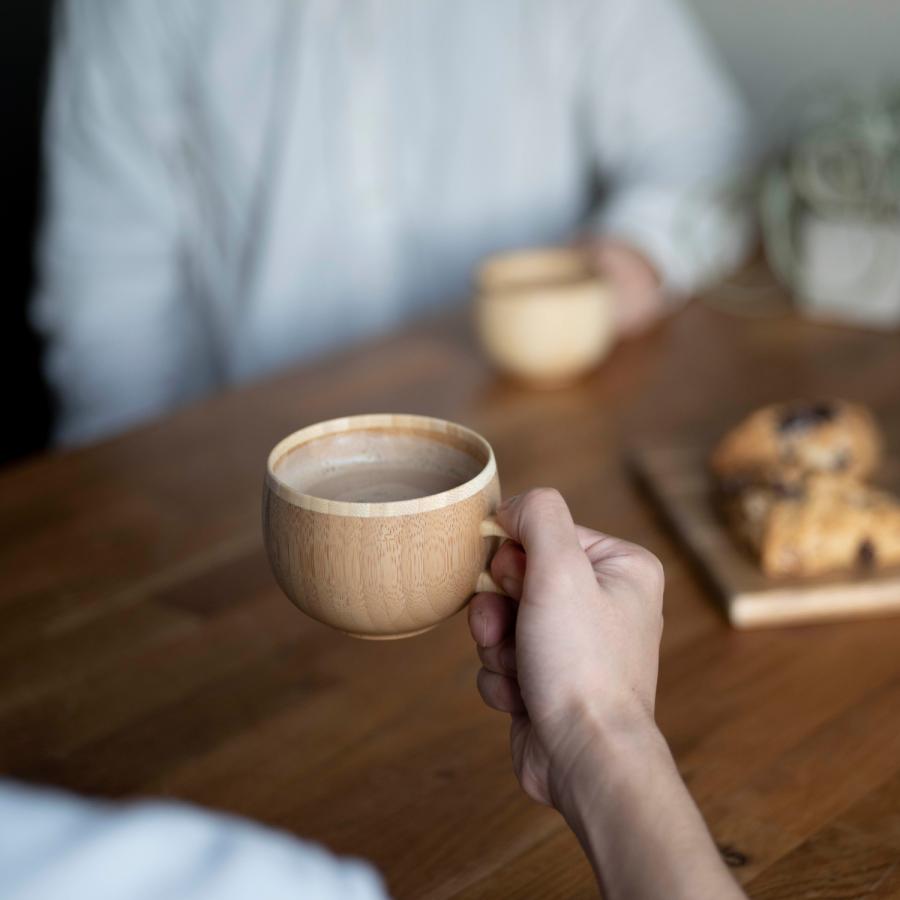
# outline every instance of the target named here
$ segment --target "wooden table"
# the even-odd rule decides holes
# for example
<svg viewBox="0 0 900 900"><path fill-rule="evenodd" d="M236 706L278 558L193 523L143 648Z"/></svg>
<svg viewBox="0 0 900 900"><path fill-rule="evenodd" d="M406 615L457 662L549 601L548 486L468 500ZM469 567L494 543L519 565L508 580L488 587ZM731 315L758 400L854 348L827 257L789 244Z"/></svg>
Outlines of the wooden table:
<svg viewBox="0 0 900 900"><path fill-rule="evenodd" d="M506 493L539 484L556 485L568 499L578 521L648 544L664 561L668 579L657 719L723 851L753 898L900 896L900 619L747 633L730 631L698 578L626 471L625 452L634 441L712 435L750 406L786 396L832 394L869 401L886 421L900 423L900 348L896 334L869 334L780 318L740 319L695 303L655 332L618 350L594 377L567 391L537 394L503 383L484 365L463 318L439 320L253 386L227 393L113 441L82 451L43 457L0 475L0 770L15 777L112 797L163 794L250 816L375 862L397 898L575 897L596 895L591 872L558 814L527 801L510 772L505 718L482 707L474 686L477 664L463 615L422 637L394 644L353 641L305 619L280 594L268 570L260 539L259 496L266 453L281 435L313 421L364 411L411 411L455 419L479 430L494 444Z"/></svg>

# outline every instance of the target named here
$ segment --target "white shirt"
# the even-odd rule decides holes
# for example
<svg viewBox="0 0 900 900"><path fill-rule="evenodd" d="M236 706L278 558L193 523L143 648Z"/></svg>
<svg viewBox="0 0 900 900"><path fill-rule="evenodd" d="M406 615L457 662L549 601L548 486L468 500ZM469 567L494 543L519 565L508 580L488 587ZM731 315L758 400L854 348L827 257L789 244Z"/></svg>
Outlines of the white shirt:
<svg viewBox="0 0 900 900"><path fill-rule="evenodd" d="M708 191L730 181L747 147L741 107L718 66L676 0L64 0L59 21L46 130L47 209L39 253L40 281L32 315L49 342L45 370L60 399L59 439L79 442L112 431L209 391L394 326L413 315L467 299L472 268L483 255L502 248L562 241L586 226L630 240L659 267L672 293L685 294L734 265L747 234L740 216Z"/></svg>
<svg viewBox="0 0 900 900"><path fill-rule="evenodd" d="M370 866L359 861L335 858L319 847L250 822L173 803L146 802L127 806L93 803L55 791L35 789L0 779L0 900L253 900L386 900L382 879Z"/></svg>

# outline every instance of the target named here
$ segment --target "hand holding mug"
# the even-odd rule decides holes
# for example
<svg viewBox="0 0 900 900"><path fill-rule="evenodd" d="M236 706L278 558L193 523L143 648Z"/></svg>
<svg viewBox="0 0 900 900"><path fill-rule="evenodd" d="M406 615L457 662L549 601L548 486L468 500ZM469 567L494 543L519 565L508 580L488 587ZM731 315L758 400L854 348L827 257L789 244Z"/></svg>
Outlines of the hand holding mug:
<svg viewBox="0 0 900 900"><path fill-rule="evenodd" d="M612 900L666 897L678 900L735 900L744 896L722 861L697 808L684 785L653 715L662 620L663 571L657 559L643 548L576 525L558 492L542 489L510 500L498 510L498 519L517 543L504 543L491 564L492 573L511 597L480 593L470 604L469 621L482 665L477 687L488 706L511 714L511 746L514 769L525 791L534 799L557 807L576 834L593 866L604 896Z"/></svg>
<svg viewBox="0 0 900 900"><path fill-rule="evenodd" d="M550 803L553 792L560 792L585 728L600 727L606 730L652 728L662 617L663 569L654 555L639 546L575 525L561 495L552 489L540 489L512 499L500 507L498 519L516 543L504 543L492 561L491 572L510 597L487 593L476 595L469 608L469 623L483 666L478 678L479 689L487 705L512 714L511 743L517 774L526 792L539 802Z"/></svg>

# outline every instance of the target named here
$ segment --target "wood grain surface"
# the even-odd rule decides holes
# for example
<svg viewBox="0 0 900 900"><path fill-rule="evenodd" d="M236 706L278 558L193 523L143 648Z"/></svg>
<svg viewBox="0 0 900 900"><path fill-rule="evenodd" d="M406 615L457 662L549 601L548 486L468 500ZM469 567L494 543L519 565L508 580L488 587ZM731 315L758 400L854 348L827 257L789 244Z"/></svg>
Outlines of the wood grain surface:
<svg viewBox="0 0 900 900"><path fill-rule="evenodd" d="M478 664L462 615L416 639L386 643L356 642L297 613L277 588L264 556L260 531L260 496L267 453L279 438L306 424L352 413L393 410L434 415L468 424L494 446L505 494L544 483L561 489L579 521L649 545L663 560L668 576L657 718L722 851L753 898L900 896L900 619L743 632L733 631L627 471L625 452L637 443L688 437L702 443L756 405L790 396L837 395L870 403L886 421L900 418L898 335L845 330L780 317L740 318L695 303L646 336L617 348L594 377L562 392L532 392L501 382L481 358L465 318L438 320L252 386L226 393L100 446L36 459L0 475L0 769L9 776L109 797L166 795L246 815L375 862L397 898L595 897L591 871L557 814L527 801L510 772L505 719L483 707L473 685ZM779 309L779 294L768 289L765 308Z"/></svg>
<svg viewBox="0 0 900 900"><path fill-rule="evenodd" d="M707 467L708 447L695 445L656 445L634 448L633 459L636 474L642 478L685 547L704 571L731 624L739 629L836 621L875 616L900 615L900 570L896 567L868 572L833 573L809 578L770 578L764 574L758 562L733 534L715 508L712 496L712 481ZM896 492L898 469L891 459L885 468L893 477L891 486Z"/></svg>

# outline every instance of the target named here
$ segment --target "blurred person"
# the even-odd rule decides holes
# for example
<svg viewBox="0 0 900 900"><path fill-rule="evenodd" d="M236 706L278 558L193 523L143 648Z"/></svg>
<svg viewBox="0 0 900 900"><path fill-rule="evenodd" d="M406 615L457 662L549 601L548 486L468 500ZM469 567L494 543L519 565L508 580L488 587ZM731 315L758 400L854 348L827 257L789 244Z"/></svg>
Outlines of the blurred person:
<svg viewBox="0 0 900 900"><path fill-rule="evenodd" d="M662 620L663 571L657 559L645 549L575 525L561 495L547 488L509 499L498 511L498 520L516 542L505 542L492 562L492 574L510 595L478 594L469 606L469 623L482 665L477 684L486 705L511 714L511 746L514 770L527 795L558 810L579 839L607 900L727 900L744 896L722 862L653 718ZM319 900L371 900L387 896L377 873L361 862L334 859L321 849L251 823L170 804L148 803L116 808L0 782L0 823L15 822L0 838L0 895L6 900L99 900L128 897L204 900L255 897Z"/></svg>
<svg viewBox="0 0 900 900"><path fill-rule="evenodd" d="M342 2L331 0L195 3L172 0L61 0L46 124L47 192L33 320L48 342L44 371L60 402L56 436L62 442L86 442L224 386L369 335L468 296L471 270L489 252L591 236L598 265L614 285L621 335L641 330L680 298L737 264L747 239L746 222L711 191L739 170L747 141L741 103L678 0L549 0Z"/></svg>

